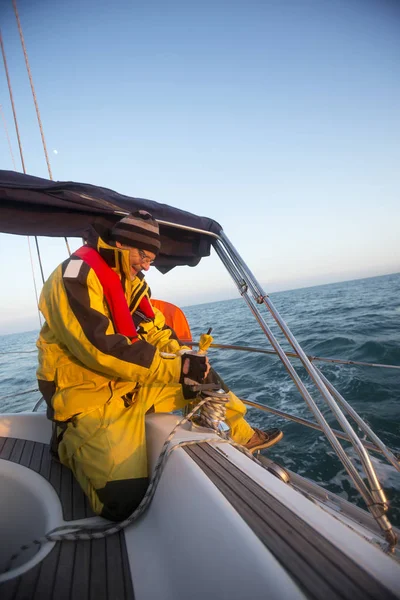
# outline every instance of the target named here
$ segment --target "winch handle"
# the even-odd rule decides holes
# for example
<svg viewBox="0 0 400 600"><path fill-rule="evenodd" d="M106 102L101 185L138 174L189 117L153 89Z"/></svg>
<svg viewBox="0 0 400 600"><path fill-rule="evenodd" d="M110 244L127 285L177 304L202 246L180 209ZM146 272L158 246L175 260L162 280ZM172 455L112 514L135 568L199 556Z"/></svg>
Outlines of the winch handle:
<svg viewBox="0 0 400 600"><path fill-rule="evenodd" d="M206 355L207 351L213 340L212 336L210 335L212 330L212 327L210 327L207 332L206 334L202 334L200 335L199 346L199 350L197 354L202 355Z"/></svg>

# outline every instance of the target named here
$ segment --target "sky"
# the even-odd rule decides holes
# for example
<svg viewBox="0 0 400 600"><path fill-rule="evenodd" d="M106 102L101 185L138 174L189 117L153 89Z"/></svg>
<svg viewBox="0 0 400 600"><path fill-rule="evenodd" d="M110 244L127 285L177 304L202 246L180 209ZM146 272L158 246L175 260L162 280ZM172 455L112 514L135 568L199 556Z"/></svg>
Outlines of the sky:
<svg viewBox="0 0 400 600"><path fill-rule="evenodd" d="M106 186L124 194L152 199L218 220L267 293L400 271L400 76L400 3L396 0L184 0L68 0L16 0L20 16L54 178ZM39 324L27 237L0 234L0 334L35 329ZM30 88L11 0L0 2L0 20L28 174L48 176ZM164 277L152 268L147 277L154 295L182 306L237 297L236 288L214 254L194 269L180 266ZM38 238L45 277L68 255L63 240ZM0 96L17 170L21 170L5 73L0 62ZM4 129L0 127L0 167L14 169ZM33 238L31 244L37 292L42 286ZM80 240L70 240L72 249L80 247Z"/></svg>

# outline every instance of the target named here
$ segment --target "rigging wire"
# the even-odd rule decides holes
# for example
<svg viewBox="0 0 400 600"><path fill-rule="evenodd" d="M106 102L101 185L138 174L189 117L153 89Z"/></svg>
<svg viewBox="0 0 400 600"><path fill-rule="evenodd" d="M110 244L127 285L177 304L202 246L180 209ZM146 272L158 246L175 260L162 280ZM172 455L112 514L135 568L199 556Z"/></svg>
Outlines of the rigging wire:
<svg viewBox="0 0 400 600"><path fill-rule="evenodd" d="M39 127L41 136L44 153L50 180L53 180L52 172L45 139L39 108L32 76L26 47L21 24L17 7L16 0L12 0L14 10L22 46L31 89L36 112ZM37 238L35 237L41 272L43 284L45 280L44 278ZM67 238L64 237L69 257L71 253Z"/></svg>
<svg viewBox="0 0 400 600"><path fill-rule="evenodd" d="M26 170L24 160L20 135L19 130L16 113L12 90L11 84L6 57L1 30L0 32L0 42L3 59L4 65L8 86L10 99L13 113L14 121L16 132L19 148L20 155L23 171L26 175Z"/></svg>
<svg viewBox="0 0 400 600"><path fill-rule="evenodd" d="M18 12L15 0L12 0L18 28L22 46L27 70L34 102L40 131L47 165L50 179L52 180L52 174L49 160L43 131L42 124L32 77L22 30ZM35 236L35 240L39 261L41 274L43 283L45 282L44 277L42 265L37 236ZM24 173L26 173L25 167L23 164ZM34 285L36 290L36 282Z"/></svg>
<svg viewBox="0 0 400 600"><path fill-rule="evenodd" d="M15 171L17 170L14 156L9 135L6 121L2 105L0 103L0 110L2 118L3 124L7 139L11 157L12 159L13 166Z"/></svg>
<svg viewBox="0 0 400 600"><path fill-rule="evenodd" d="M71 252L67 237L63 238L65 239L65 241L67 249L69 256L71 256Z"/></svg>
<svg viewBox="0 0 400 600"><path fill-rule="evenodd" d="M32 93L36 111L39 127L41 135L44 152L50 180L53 180L52 173L45 140L39 109L32 77L26 48L21 25L17 8L16 4L16 0L12 0L14 10L17 22L20 37L24 55Z"/></svg>
<svg viewBox="0 0 400 600"><path fill-rule="evenodd" d="M41 314L39 308L39 301L38 294L34 272L34 267L32 254L30 240L29 236L27 236L29 252L30 259L33 278L34 289L39 320L40 328L42 328L42 323ZM42 268L41 261L39 261L40 267L42 272L42 276L43 278L43 273ZM37 244L37 239L35 235L35 240Z"/></svg>
<svg viewBox="0 0 400 600"><path fill-rule="evenodd" d="M0 32L0 42L6 75L8 86L10 99L12 107L15 127L18 143L20 155L21 163L24 174L26 174L26 170L22 148L21 140L18 123L15 107L11 83L9 75L7 62L1 31ZM42 324L40 313L38 306L39 305L37 289L32 256L29 236L27 236L29 249L34 287L35 292L36 304L38 311L40 328ZM9 140L10 149L15 169L16 169L10 141ZM39 262L41 266L41 257L38 249ZM37 238L35 237L37 248L38 248ZM5 123L4 115L2 110L3 119ZM43 271L41 267L42 275L43 279ZM7 131L6 125L5 125L6 131ZM8 138L8 131L7 136Z"/></svg>
<svg viewBox="0 0 400 600"><path fill-rule="evenodd" d="M38 256L39 260L39 263L41 274L43 285L45 282L45 281L43 269L40 252L38 242L37 236L35 236L35 242ZM35 287L36 289L36 284Z"/></svg>

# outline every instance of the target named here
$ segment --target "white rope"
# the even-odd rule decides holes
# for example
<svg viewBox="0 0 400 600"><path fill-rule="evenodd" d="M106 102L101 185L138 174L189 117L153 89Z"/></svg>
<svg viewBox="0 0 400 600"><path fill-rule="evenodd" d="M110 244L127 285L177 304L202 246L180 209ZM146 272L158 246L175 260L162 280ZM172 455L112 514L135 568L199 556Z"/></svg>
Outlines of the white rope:
<svg viewBox="0 0 400 600"><path fill-rule="evenodd" d="M11 557L5 572L9 571L13 562L19 557L21 553L35 546L40 546L46 542L69 541L100 539L116 534L139 519L148 508L153 498L164 469L166 462L173 451L186 446L208 443L228 443L238 449L252 460L264 468L261 462L257 459L245 448L220 431L216 431L217 437L204 438L199 440L182 441L170 446L171 441L179 427L183 425L200 409L208 403L215 403L215 397L206 397L198 403L192 411L175 425L165 442L155 466L154 471L145 495L136 510L126 519L117 524L101 524L97 527L90 525L63 525L52 530L42 537L34 540L28 544L21 546L20 550ZM75 532L61 533L74 528Z"/></svg>

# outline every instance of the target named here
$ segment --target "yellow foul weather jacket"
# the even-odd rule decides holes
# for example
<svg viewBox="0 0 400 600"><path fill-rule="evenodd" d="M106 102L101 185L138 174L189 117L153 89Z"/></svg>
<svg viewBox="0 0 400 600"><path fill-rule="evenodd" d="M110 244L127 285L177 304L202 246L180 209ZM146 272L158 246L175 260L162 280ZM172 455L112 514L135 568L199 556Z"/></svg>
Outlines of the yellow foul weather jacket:
<svg viewBox="0 0 400 600"><path fill-rule="evenodd" d="M166 326L163 314L154 307L155 319L148 319L139 311L139 304L144 297L149 297L149 288L140 272L132 281L130 277L129 251L110 246L93 228L87 244L96 249L107 264L119 277L132 317L137 328L139 340L135 341L116 332L102 286L94 270L77 256L72 256L61 264L52 274L44 285L40 300L39 307L45 319L37 344L39 352L39 366L37 372L40 388L48 404L48 415L56 421L67 421L76 415L93 410L116 398L124 399L143 384L155 386L168 384L175 385L179 382L181 371L181 357L173 354L181 348L171 329Z"/></svg>

